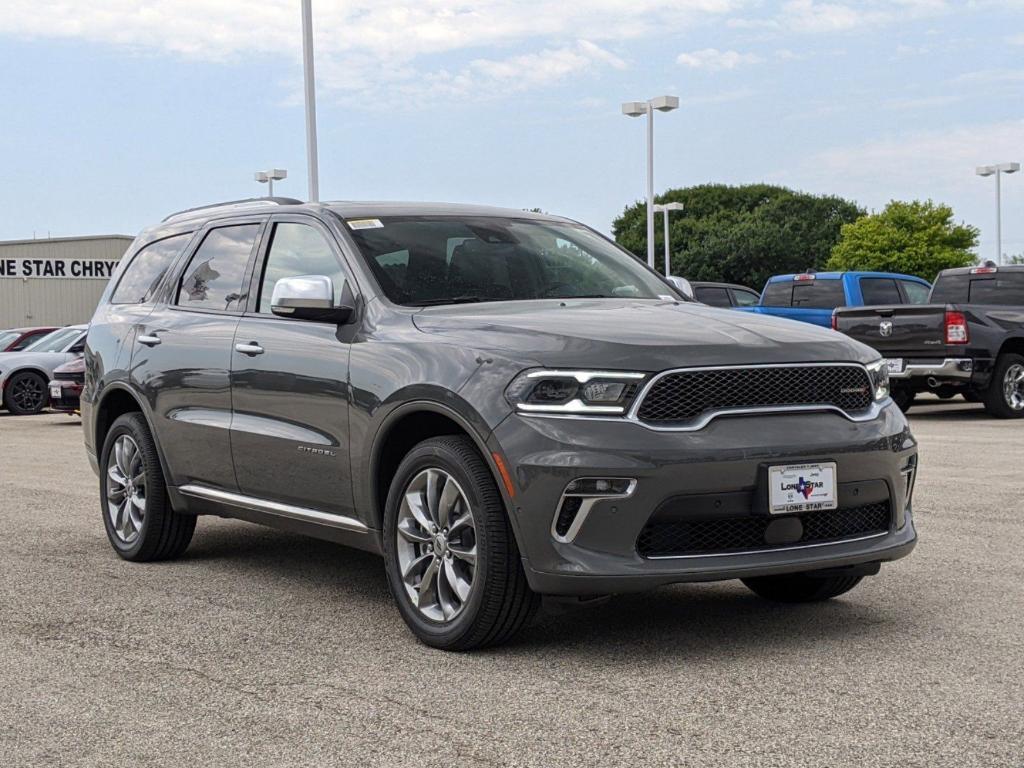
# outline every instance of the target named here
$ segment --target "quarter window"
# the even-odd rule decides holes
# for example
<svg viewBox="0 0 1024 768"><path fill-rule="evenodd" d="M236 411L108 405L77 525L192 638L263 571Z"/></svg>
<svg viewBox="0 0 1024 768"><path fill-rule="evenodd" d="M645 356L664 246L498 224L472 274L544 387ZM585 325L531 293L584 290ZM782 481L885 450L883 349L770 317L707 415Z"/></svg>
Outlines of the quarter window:
<svg viewBox="0 0 1024 768"><path fill-rule="evenodd" d="M761 302L763 306L776 307L788 307L792 306L793 283L785 281L779 281L767 284L765 288Z"/></svg>
<svg viewBox="0 0 1024 768"><path fill-rule="evenodd" d="M695 290L695 296L698 301L711 306L720 307L731 307L731 303L727 289L719 287L697 287Z"/></svg>
<svg viewBox="0 0 1024 768"><path fill-rule="evenodd" d="M111 304L141 304L150 300L173 261L184 249L191 237L191 233L166 238L149 244L136 253L123 274L111 299Z"/></svg>
<svg viewBox="0 0 1024 768"><path fill-rule="evenodd" d="M754 306L758 304L760 300L760 298L758 294L752 291L733 289L732 293L736 306L743 307Z"/></svg>
<svg viewBox="0 0 1024 768"><path fill-rule="evenodd" d="M184 307L223 311L239 311L243 306L247 296L243 283L247 265L260 228L259 224L240 225L221 227L210 231L192 257L181 282L177 303Z"/></svg>
<svg viewBox="0 0 1024 768"><path fill-rule="evenodd" d="M275 225L273 237L262 279L258 311L262 314L270 314L274 287L281 278L305 275L323 275L331 278L334 285L334 295L335 305L341 302L340 294L345 276L338 260L325 238L314 228L304 224L280 223Z"/></svg>
<svg viewBox="0 0 1024 768"><path fill-rule="evenodd" d="M928 304L931 291L929 286L914 281L902 280L900 282L906 295L908 303L913 304Z"/></svg>

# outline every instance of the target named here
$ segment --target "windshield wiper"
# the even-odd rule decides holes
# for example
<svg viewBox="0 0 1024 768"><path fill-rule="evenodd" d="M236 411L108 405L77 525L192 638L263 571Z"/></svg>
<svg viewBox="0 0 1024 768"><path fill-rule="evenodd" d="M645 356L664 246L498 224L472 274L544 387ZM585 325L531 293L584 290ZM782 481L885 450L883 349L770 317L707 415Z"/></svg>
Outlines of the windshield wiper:
<svg viewBox="0 0 1024 768"><path fill-rule="evenodd" d="M407 306L423 307L450 304L478 303L484 301L483 297L467 295L440 299L425 300L413 302L408 302Z"/></svg>

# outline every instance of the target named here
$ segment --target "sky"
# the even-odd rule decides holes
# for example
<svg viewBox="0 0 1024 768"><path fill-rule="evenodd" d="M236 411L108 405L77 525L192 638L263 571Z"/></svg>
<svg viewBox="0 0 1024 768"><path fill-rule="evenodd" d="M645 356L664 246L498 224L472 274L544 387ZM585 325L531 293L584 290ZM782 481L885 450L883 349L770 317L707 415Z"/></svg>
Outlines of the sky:
<svg viewBox="0 0 1024 768"><path fill-rule="evenodd" d="M621 115L621 102L677 94L682 108L655 117L656 190L705 183L774 182L817 194L839 194L875 211L892 199L932 199L952 205L957 218L981 229L980 255L995 256L995 181L975 176L975 165L1024 160L1024 0L560 0L314 0L321 199L452 201L541 209L575 218L608 233L616 215L645 194L644 121ZM0 20L0 239L135 232L177 209L266 193L252 174L272 166L289 170L274 192L301 198L307 196L299 0L92 0L5 0ZM1024 253L1024 178L1003 176L1003 252Z"/></svg>

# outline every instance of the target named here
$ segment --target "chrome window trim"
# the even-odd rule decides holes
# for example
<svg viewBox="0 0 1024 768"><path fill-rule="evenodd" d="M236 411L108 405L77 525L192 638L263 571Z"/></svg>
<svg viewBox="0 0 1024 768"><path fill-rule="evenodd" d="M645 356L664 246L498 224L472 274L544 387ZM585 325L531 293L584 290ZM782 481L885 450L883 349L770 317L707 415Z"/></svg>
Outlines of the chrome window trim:
<svg viewBox="0 0 1024 768"><path fill-rule="evenodd" d="M315 523L358 533L368 533L368 527L360 521L346 516L327 513L317 510L270 501L240 494L223 491L194 484L182 485L178 490L185 495L219 502L227 505L291 519Z"/></svg>
<svg viewBox="0 0 1024 768"><path fill-rule="evenodd" d="M827 542L814 543L784 547L766 547L761 549L686 555L662 555L645 557L641 556L645 560L673 560L739 556L762 554L772 554L780 552L810 549L820 547L841 545L874 539L888 536L892 531L887 531L879 533Z"/></svg>

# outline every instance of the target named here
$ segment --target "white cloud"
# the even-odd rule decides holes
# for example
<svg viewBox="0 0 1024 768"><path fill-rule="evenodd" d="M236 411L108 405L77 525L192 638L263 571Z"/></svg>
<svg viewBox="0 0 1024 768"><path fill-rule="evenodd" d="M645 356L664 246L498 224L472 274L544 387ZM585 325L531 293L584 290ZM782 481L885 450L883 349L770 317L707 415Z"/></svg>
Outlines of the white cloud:
<svg viewBox="0 0 1024 768"><path fill-rule="evenodd" d="M942 14L950 10L949 0L862 0L855 2L808 0L786 0L777 13L759 18L735 18L728 21L729 27L774 30L783 32L817 34L843 32Z"/></svg>
<svg viewBox="0 0 1024 768"><path fill-rule="evenodd" d="M752 53L741 53L734 50L721 51L714 48L708 48L701 50L678 54L677 63L685 66L712 71L732 70L741 65L761 63L764 59Z"/></svg>

